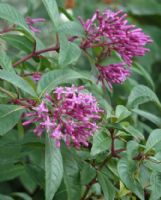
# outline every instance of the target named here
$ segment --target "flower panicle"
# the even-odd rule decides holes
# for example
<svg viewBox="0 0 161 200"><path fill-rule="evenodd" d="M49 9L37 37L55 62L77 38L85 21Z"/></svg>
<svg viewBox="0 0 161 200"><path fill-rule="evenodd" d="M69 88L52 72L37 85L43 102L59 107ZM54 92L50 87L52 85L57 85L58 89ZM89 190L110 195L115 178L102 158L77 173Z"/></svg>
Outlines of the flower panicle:
<svg viewBox="0 0 161 200"><path fill-rule="evenodd" d="M69 147L72 143L76 148L80 148L81 145L88 146L88 140L90 136L92 136L98 127L96 123L101 117L102 110L98 107L97 99L89 93L85 92L84 87L80 86L81 87L75 87L74 85L71 87L57 87L54 91L52 96L47 94L41 104L33 108L32 112L26 115L29 119L22 124L24 125L28 125L34 122L37 124L34 130L35 134L36 134L40 137L43 133L45 131L49 132L51 137L55 139L57 145L59 148L62 140L66 141L65 142Z"/></svg>
<svg viewBox="0 0 161 200"><path fill-rule="evenodd" d="M109 84L111 88L113 83L122 84L130 74L130 70L124 67L126 64L128 67L132 66L133 59L138 56L144 56L150 50L144 46L152 42L151 38L143 32L141 28L138 28L134 25L129 24L127 18L127 14L124 14L122 10L114 12L108 9L101 13L98 9L91 18L84 21L80 16L79 19L84 29L86 36L82 41L81 46L83 49L97 47L101 47L102 51L99 56L99 58L103 59L107 57L111 56L111 52L115 51L119 55L122 60L122 63L111 64L105 67L101 66L97 63L96 65L99 70L100 77L105 79Z"/></svg>
<svg viewBox="0 0 161 200"><path fill-rule="evenodd" d="M130 74L130 70L129 68L125 68L125 64L123 63L115 63L117 64L112 64L105 66L103 66L97 65L97 67L100 73L100 79L103 80L101 81L106 80L110 88L112 89L112 85L113 83L116 84L121 84L129 77L131 73Z"/></svg>
<svg viewBox="0 0 161 200"><path fill-rule="evenodd" d="M104 44L104 48L105 47L110 51L114 50L118 52L123 59L126 64L130 66L131 66L133 57L138 56L143 56L146 52L150 51L148 49L144 47L147 44L152 42L152 40L149 35L144 34L141 28L136 28L135 25L129 25L127 19L126 20L127 14L122 13L124 12L123 11L113 12L112 11L107 9L101 14L99 10L97 10L94 14L91 19L87 19L85 22L80 16L79 19L86 33L86 38L82 42L82 46L85 48L89 48L98 43L100 45Z"/></svg>

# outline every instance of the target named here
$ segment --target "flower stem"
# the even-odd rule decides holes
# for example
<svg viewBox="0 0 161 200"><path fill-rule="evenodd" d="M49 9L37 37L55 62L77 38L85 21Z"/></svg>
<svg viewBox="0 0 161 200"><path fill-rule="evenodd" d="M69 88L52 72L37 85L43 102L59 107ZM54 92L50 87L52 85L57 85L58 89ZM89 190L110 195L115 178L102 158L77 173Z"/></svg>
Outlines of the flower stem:
<svg viewBox="0 0 161 200"><path fill-rule="evenodd" d="M15 26L14 24L12 27L10 27L6 28L1 31L0 30L0 35L3 34L13 31L16 31Z"/></svg>
<svg viewBox="0 0 161 200"><path fill-rule="evenodd" d="M13 67L17 67L17 65L18 65L32 58L32 57L40 55L40 54L52 51L57 51L58 52L59 51L59 47L57 44L55 47L51 47L43 49L38 51L34 51L28 55L22 58L15 63L14 62Z"/></svg>
<svg viewBox="0 0 161 200"><path fill-rule="evenodd" d="M96 176L86 185L86 189L81 199L81 200L85 200L88 193L93 184L97 182L96 177Z"/></svg>

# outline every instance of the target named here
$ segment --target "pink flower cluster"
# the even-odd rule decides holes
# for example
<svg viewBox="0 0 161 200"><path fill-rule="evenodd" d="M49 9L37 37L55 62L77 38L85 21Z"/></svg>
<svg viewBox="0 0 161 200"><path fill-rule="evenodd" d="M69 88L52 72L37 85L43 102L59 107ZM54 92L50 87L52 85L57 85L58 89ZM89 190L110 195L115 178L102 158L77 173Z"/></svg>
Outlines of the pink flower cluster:
<svg viewBox="0 0 161 200"><path fill-rule="evenodd" d="M110 82L117 83L122 83L126 78L129 74L129 68L125 69L124 66L126 65L131 67L134 56L142 56L150 50L146 48L145 49L145 45L152 42L151 38L148 35L144 34L140 28L137 28L133 25L129 25L127 19L126 20L127 15L122 12L123 11L113 12L110 10L105 10L102 14L97 10L91 19L84 21L80 18L80 21L86 33L86 38L83 40L81 45L84 49L98 46L102 48L102 53L105 57L110 56L112 51L116 51L120 56L124 62L112 65L106 66L105 68L109 67L110 69L106 70L104 69L100 70L100 74L103 72L102 76L106 77L109 83L108 77L110 77ZM113 81L112 78L113 75L115 78ZM117 71L117 79L116 76L116 72ZM120 72L120 78L119 75L119 70ZM115 66L116 70L114 70Z"/></svg>
<svg viewBox="0 0 161 200"><path fill-rule="evenodd" d="M28 25L31 31L36 33L40 33L41 31L37 28L36 28L32 26L36 23L42 22L45 22L45 19L43 18L37 18L33 19L29 17L26 17L26 22Z"/></svg>
<svg viewBox="0 0 161 200"><path fill-rule="evenodd" d="M97 65L97 69L98 68L100 72L100 76L101 80L107 80L109 87L112 88L112 84L114 83L119 84L123 83L126 79L126 78L130 76L130 73L128 69L124 68L124 64L122 63L119 63L115 64L111 64L105 67L103 67L99 65Z"/></svg>
<svg viewBox="0 0 161 200"><path fill-rule="evenodd" d="M40 137L45 130L50 133L51 137L55 139L57 147L60 147L61 140L64 140L67 146L70 146L72 143L78 149L81 145L88 146L88 141L89 137L93 135L97 128L96 122L101 118L101 114L103 111L99 109L98 104L95 97L93 97L91 93L86 93L83 86L77 87L74 86L70 87L57 87L52 95L47 94L41 104L33 108L31 112L27 113L26 115L29 119L22 124L27 125L36 122L37 125L34 131Z"/></svg>

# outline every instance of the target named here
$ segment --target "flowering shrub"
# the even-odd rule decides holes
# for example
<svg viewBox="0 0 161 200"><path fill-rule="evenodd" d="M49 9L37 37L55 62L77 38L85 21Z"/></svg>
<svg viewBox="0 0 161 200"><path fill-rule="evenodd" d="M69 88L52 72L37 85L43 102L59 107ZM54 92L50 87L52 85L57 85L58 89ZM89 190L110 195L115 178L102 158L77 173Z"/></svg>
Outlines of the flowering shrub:
<svg viewBox="0 0 161 200"><path fill-rule="evenodd" d="M94 1L93 5L87 0L87 4L84 8L84 1L69 1L43 0L41 1L30 1L31 5L19 12L12 4L0 3L0 22L1 26L0 35L0 135L0 200L10 199L57 200L94 200L98 199L113 200L147 200L159 200L161 196L161 182L160 178L161 172L161 131L160 126L161 122L160 113L161 105L160 101L159 72L153 73L156 69L156 64L160 63L159 45L156 41L156 35L160 35L160 29L153 26L149 29L143 25L146 20L135 16L137 3L128 3L126 8L122 3L122 8L128 11L129 15L125 14L120 8L117 2L113 1ZM91 9L83 16L84 10L86 6ZM161 8L160 4L156 2L156 7ZM148 11L140 11L147 15ZM157 83L152 82L154 77ZM157 13L152 13L153 17Z"/></svg>

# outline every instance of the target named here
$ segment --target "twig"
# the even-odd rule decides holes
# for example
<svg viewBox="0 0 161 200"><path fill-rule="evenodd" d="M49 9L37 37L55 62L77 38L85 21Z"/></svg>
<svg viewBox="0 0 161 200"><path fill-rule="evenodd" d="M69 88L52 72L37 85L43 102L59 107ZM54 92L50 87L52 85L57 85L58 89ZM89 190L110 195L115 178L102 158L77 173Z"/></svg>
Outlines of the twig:
<svg viewBox="0 0 161 200"><path fill-rule="evenodd" d="M23 100L18 99L14 99L11 101L15 104L20 105L31 110L32 110L32 105L24 103Z"/></svg>
<svg viewBox="0 0 161 200"><path fill-rule="evenodd" d="M97 182L96 178L97 176L97 175L86 185L86 189L81 199L81 200L85 200L88 193L93 184Z"/></svg>
<svg viewBox="0 0 161 200"><path fill-rule="evenodd" d="M17 26L13 25L12 27L4 28L1 32L0 30L0 34L4 34L12 31L16 31L15 27Z"/></svg>
<svg viewBox="0 0 161 200"><path fill-rule="evenodd" d="M107 157L106 156L105 160L103 160L98 167L91 165L98 171L100 171L112 157L120 158L119 154L118 156L117 154L121 152L126 150L125 148L117 149L116 151L115 146L115 144L114 144L116 137L114 134L114 130L113 128L109 128L111 129L108 131L110 131L112 143L111 144L111 151ZM86 200L86 197L89 191L93 184L97 182L97 173L96 176L90 181L88 185L86 185L86 189L81 200Z"/></svg>
<svg viewBox="0 0 161 200"><path fill-rule="evenodd" d="M105 159L100 165L98 169L99 170L101 170L104 166L112 157L111 153L110 155L105 158Z"/></svg>
<svg viewBox="0 0 161 200"><path fill-rule="evenodd" d="M147 158L147 156L142 152L140 152L137 156L133 157L133 160L139 160L137 161L142 160L143 160Z"/></svg>
<svg viewBox="0 0 161 200"><path fill-rule="evenodd" d="M43 49L38 51L34 51L30 54L22 58L15 63L14 62L13 67L17 67L17 65L18 65L32 58L32 57L40 55L40 54L52 51L57 51L58 53L59 49L59 47L57 44L55 47L51 47Z"/></svg>
<svg viewBox="0 0 161 200"><path fill-rule="evenodd" d="M118 154L117 156L118 150L116 152L115 147L115 140L116 138L114 134L114 129L111 128L110 131L112 143L111 144L111 156L113 157L120 158L120 157Z"/></svg>

